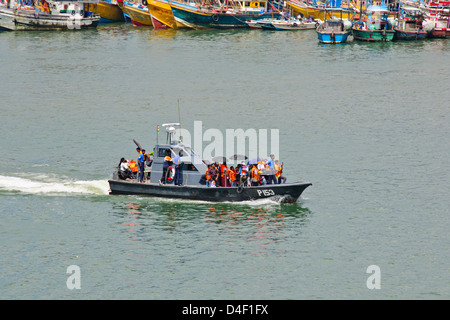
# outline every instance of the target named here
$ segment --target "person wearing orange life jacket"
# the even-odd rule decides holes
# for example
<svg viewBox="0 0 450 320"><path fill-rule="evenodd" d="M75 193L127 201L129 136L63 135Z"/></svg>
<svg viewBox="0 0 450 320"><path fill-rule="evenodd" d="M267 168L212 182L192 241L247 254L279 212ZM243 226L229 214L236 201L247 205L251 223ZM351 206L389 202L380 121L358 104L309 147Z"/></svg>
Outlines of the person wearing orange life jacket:
<svg viewBox="0 0 450 320"><path fill-rule="evenodd" d="M163 171L162 176L160 180L160 185L161 183L166 184L166 178L168 169L172 164L172 160L170 156L170 152L169 154L168 152L164 159L163 166Z"/></svg>
<svg viewBox="0 0 450 320"><path fill-rule="evenodd" d="M228 177L230 182L230 185L233 187L237 186L237 184L236 180L237 180L236 176L236 172L233 166L231 166L228 173Z"/></svg>
<svg viewBox="0 0 450 320"><path fill-rule="evenodd" d="M211 171L211 165L208 165L208 167L206 171L205 178L206 182L206 186L209 187L211 186L212 177L211 173L210 169Z"/></svg>
<svg viewBox="0 0 450 320"><path fill-rule="evenodd" d="M274 166L275 171L276 169L276 176L278 184L285 183L287 179L285 178L287 177L282 176L283 168L283 162L280 167L279 162L280 161L276 160Z"/></svg>
<svg viewBox="0 0 450 320"><path fill-rule="evenodd" d="M132 173L132 177L135 178L137 174L138 170L138 168L135 160L130 160L129 165L129 167Z"/></svg>
<svg viewBox="0 0 450 320"><path fill-rule="evenodd" d="M219 180L220 186L225 187L229 186L228 185L227 177L228 173L228 168L226 162L225 162L219 166Z"/></svg>
<svg viewBox="0 0 450 320"><path fill-rule="evenodd" d="M253 166L250 173L251 181L251 185L254 186L258 186L260 183L261 177L260 172L257 167L258 166L254 165Z"/></svg>

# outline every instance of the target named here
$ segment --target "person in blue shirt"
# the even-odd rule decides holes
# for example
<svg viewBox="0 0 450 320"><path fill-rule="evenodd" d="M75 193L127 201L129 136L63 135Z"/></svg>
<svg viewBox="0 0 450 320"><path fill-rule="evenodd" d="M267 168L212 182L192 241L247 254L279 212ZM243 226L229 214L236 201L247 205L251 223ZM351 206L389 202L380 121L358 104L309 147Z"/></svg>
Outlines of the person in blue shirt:
<svg viewBox="0 0 450 320"><path fill-rule="evenodd" d="M269 168L272 172L274 174L268 175L268 184L277 184L277 179L275 175L276 171L275 170L275 158L274 154L271 154L270 157L271 159L268 161L267 162Z"/></svg>
<svg viewBox="0 0 450 320"><path fill-rule="evenodd" d="M182 166L183 166L181 161L182 151L180 151L178 155L175 156L173 161L175 168L174 184L177 185L182 185Z"/></svg>
<svg viewBox="0 0 450 320"><path fill-rule="evenodd" d="M144 156L144 152L141 151L140 148L138 148L136 149L139 154L138 158L139 172L139 182L143 182L144 173L145 163Z"/></svg>

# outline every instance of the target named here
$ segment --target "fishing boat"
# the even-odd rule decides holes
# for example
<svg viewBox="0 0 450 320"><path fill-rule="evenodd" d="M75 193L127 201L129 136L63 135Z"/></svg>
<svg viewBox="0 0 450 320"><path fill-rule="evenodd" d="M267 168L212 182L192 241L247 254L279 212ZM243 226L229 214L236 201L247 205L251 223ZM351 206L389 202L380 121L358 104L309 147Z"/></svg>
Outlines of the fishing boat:
<svg viewBox="0 0 450 320"><path fill-rule="evenodd" d="M350 33L345 25L344 20L340 19L328 19L318 26L316 30L318 37L319 42L328 44L345 43L347 40Z"/></svg>
<svg viewBox="0 0 450 320"><path fill-rule="evenodd" d="M274 19L271 24L275 30L283 31L290 30L303 30L314 29L319 25L319 21L316 21L312 19L305 19L289 18L287 19Z"/></svg>
<svg viewBox="0 0 450 320"><path fill-rule="evenodd" d="M429 36L433 38L450 38L450 1L432 0L426 8L428 17L424 23L424 28L429 32Z"/></svg>
<svg viewBox="0 0 450 320"><path fill-rule="evenodd" d="M258 20L272 17L277 18L281 16L280 13L270 6L268 0L260 0L252 1L236 0L230 1L212 0L209 2L193 2L187 3L176 0L169 0L175 20L185 27L197 29L206 28L231 28L248 27L246 20Z"/></svg>
<svg viewBox="0 0 450 320"><path fill-rule="evenodd" d="M248 186L242 183L237 187L207 187L205 178L207 167L204 160L200 159L190 147L179 141L174 141L172 137L178 123L162 124L168 132L168 139L165 144L161 144L157 143L154 149L154 157L151 166L150 181L142 182L138 182L134 179L121 179L119 172L114 172L112 179L108 180L110 188L110 194L117 195L117 194L151 196L178 199L184 199L217 202L230 202L251 201L261 199L269 199L281 202L296 202L305 189L313 184L309 182L303 182L276 184L270 184L254 186ZM172 165L166 171L162 169L166 155L172 158L177 155L181 155L182 167L182 185L174 185L172 181L173 171ZM167 172L164 176L162 172ZM164 179L164 183L159 182Z"/></svg>
<svg viewBox="0 0 450 320"><path fill-rule="evenodd" d="M366 9L364 14L362 14L362 19L353 23L352 29L352 33L355 40L366 41L386 41L384 42L392 41L394 36L395 31L393 30L393 26L391 22L388 18L390 11L389 11L385 2L382 2L381 5L373 6L375 5L369 5Z"/></svg>
<svg viewBox="0 0 450 320"><path fill-rule="evenodd" d="M334 16L330 19L325 19L325 21L318 26L317 26L316 30L318 37L319 42L329 44L342 43L346 42L351 31L351 22L347 20L343 20L341 14L341 18L337 18ZM329 8L328 11L340 11L342 12L341 8ZM326 16L326 13L323 15Z"/></svg>
<svg viewBox="0 0 450 320"><path fill-rule="evenodd" d="M317 1L299 0L287 0L287 5L292 11L295 16L307 17L311 17L314 19L324 19L324 13L327 12L326 19L331 19L334 17L338 18L340 15L339 13L327 10L331 3L335 7L342 7L342 19L348 19L352 18L354 14L358 11L353 3L349 0L346 1L346 4L342 4L340 0L326 0L322 2Z"/></svg>
<svg viewBox="0 0 450 320"><path fill-rule="evenodd" d="M396 40L412 40L425 39L428 33L424 30L423 25L423 13L419 8L406 6L401 9L398 14L398 18L396 19L394 29L395 33L394 38Z"/></svg>
<svg viewBox="0 0 450 320"><path fill-rule="evenodd" d="M154 29L177 29L178 27L172 12L172 10L167 0L147 0L147 5L150 15L152 23Z"/></svg>
<svg viewBox="0 0 450 320"><path fill-rule="evenodd" d="M116 0L98 0L98 2L89 4L89 9L100 16L100 23L120 22L124 21L123 13L118 1Z"/></svg>
<svg viewBox="0 0 450 320"><path fill-rule="evenodd" d="M73 30L92 28L96 28L100 19L100 16L90 11L86 11L88 1L59 1L48 0L39 2L41 3L35 7L33 2L29 0L29 4L23 7L20 2L12 1L8 1L7 6L0 6L0 29L9 31L24 30L62 30L66 29Z"/></svg>
<svg viewBox="0 0 450 320"><path fill-rule="evenodd" d="M147 5L147 1L145 0L140 3L136 3L124 1L122 11L123 9L124 14L128 15L131 21L134 26L152 26L152 23Z"/></svg>
<svg viewBox="0 0 450 320"><path fill-rule="evenodd" d="M246 24L252 29L267 29L266 30L270 29L274 30L275 29L272 25L272 21L275 19L269 18L263 18L265 19L253 20L246 20Z"/></svg>

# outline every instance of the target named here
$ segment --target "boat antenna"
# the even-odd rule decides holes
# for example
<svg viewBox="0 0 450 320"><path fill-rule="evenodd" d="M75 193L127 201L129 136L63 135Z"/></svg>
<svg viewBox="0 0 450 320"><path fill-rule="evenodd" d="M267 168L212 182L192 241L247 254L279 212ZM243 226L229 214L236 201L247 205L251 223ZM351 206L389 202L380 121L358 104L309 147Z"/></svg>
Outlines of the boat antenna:
<svg viewBox="0 0 450 320"><path fill-rule="evenodd" d="M180 99L178 99L178 110L179 120L180 134L180 138L179 136L180 142L182 142L181 129L181 122L180 107Z"/></svg>
<svg viewBox="0 0 450 320"><path fill-rule="evenodd" d="M159 143L159 125L157 125L157 146Z"/></svg>

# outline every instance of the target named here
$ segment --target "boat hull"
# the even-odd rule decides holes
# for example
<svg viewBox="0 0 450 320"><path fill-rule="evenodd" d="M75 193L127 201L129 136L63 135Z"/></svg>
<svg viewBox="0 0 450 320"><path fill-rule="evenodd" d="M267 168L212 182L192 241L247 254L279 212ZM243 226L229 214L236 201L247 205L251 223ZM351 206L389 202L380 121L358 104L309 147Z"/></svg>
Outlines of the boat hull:
<svg viewBox="0 0 450 320"><path fill-rule="evenodd" d="M305 5L302 1L302 3L295 1L287 1L288 5L293 11L293 16L297 16L299 14L306 18L309 17L314 17L314 19L319 19L323 20L335 18L350 19L353 15L353 10L344 10L342 13L342 17L340 12L334 12L329 10L325 10L325 7L321 8L309 6Z"/></svg>
<svg viewBox="0 0 450 320"><path fill-rule="evenodd" d="M25 31L40 30L73 30L93 28L97 27L100 17L96 15L91 17L70 16L62 15L56 15L28 10L20 10L0 9L0 30L17 31L21 30Z"/></svg>
<svg viewBox="0 0 450 320"><path fill-rule="evenodd" d="M319 42L329 44L345 43L348 39L349 33L334 33L322 32L318 32L318 38Z"/></svg>
<svg viewBox="0 0 450 320"><path fill-rule="evenodd" d="M123 12L129 16L133 25L136 26L152 26L152 22L151 19L149 11L148 13L148 8L141 5L141 6L134 6L129 5L126 3L124 3L123 8Z"/></svg>
<svg viewBox="0 0 450 320"><path fill-rule="evenodd" d="M394 28L395 34L395 39L402 40L418 40L425 39L427 36L427 32L423 31L406 31L399 29Z"/></svg>
<svg viewBox="0 0 450 320"><path fill-rule="evenodd" d="M276 17L280 17L280 14L275 14L266 12L257 14L255 13L226 13L207 11L200 11L196 9L196 7L185 5L175 2L170 2L170 4L175 20L180 24L186 27L197 29L204 28L235 28L248 27L246 20L253 20L266 19Z"/></svg>
<svg viewBox="0 0 450 320"><path fill-rule="evenodd" d="M120 22L124 21L124 18L122 10L119 6L118 4L114 4L110 3L110 0L108 1L99 1L96 5L95 3L95 8L94 12L100 15L101 19L100 18L100 22L106 23L107 22Z"/></svg>
<svg viewBox="0 0 450 320"><path fill-rule="evenodd" d="M316 29L317 25L317 23L316 22L296 23L278 23L276 22L272 24L275 29L280 31L301 30L305 30Z"/></svg>
<svg viewBox="0 0 450 320"><path fill-rule="evenodd" d="M254 187L246 187L242 188L234 187L219 187L187 186L163 185L148 183L138 183L130 181L118 180L108 180L110 187L110 194L142 195L149 196L182 199L217 202L232 202L251 201L261 199L269 199L281 202L296 202L304 190L312 184L308 183L277 184Z"/></svg>
<svg viewBox="0 0 450 320"><path fill-rule="evenodd" d="M450 28L448 29L434 29L431 33L430 37L433 38L450 38Z"/></svg>
<svg viewBox="0 0 450 320"><path fill-rule="evenodd" d="M395 33L393 30L365 30L357 29L353 28L352 31L354 39L362 41L376 42L377 41L392 41Z"/></svg>
<svg viewBox="0 0 450 320"><path fill-rule="evenodd" d="M177 29L177 25L170 6L167 1L152 0L148 0L147 5L150 15L153 26L156 29Z"/></svg>

